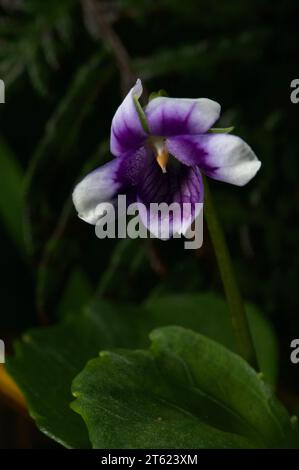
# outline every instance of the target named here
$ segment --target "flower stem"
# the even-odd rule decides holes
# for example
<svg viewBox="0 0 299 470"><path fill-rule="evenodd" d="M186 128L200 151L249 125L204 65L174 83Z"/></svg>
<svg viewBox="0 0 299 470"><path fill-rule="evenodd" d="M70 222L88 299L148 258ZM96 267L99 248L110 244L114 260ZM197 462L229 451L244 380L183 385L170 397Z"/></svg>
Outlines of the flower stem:
<svg viewBox="0 0 299 470"><path fill-rule="evenodd" d="M236 280L231 258L224 236L213 202L210 190L206 179L204 179L205 195L205 199L204 212L210 235L213 245L223 285L229 308L230 316L238 347L241 356L250 363L253 367L257 367L257 360L252 338L244 305Z"/></svg>

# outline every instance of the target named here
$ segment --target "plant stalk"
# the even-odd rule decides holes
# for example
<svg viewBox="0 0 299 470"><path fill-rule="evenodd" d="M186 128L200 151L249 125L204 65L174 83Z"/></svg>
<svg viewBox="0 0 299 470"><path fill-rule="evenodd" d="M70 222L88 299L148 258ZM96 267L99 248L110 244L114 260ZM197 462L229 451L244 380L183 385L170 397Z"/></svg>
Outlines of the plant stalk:
<svg viewBox="0 0 299 470"><path fill-rule="evenodd" d="M230 313L230 317L235 334L240 355L255 368L257 368L257 358L250 330L245 308L238 286L231 258L218 217L217 212L214 206L208 183L205 177L204 182L205 196L204 213L213 245L223 285Z"/></svg>

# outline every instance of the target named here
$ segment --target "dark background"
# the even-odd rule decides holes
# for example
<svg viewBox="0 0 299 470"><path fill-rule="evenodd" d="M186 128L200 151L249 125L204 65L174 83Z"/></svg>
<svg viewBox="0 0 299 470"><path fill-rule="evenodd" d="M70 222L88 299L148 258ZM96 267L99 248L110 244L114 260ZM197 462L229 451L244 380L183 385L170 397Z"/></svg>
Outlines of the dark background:
<svg viewBox="0 0 299 470"><path fill-rule="evenodd" d="M79 308L94 291L99 290L106 297L121 300L142 301L152 290L190 292L211 289L218 291L222 289L207 231L203 247L195 252L185 252L180 241L127 244L115 240L99 241L90 226L78 221L69 200L72 188L82 175L110 158L108 143L111 119L122 98L122 89L131 78L119 63L108 33L112 27L127 51L133 73L143 79L148 91L166 89L170 97L208 97L222 103L222 117L218 127L234 125L236 133L249 142L262 162L261 171L244 189L211 181L211 186L244 298L256 304L273 324L279 341L280 357L279 395L292 413L299 407L299 367L289 361L291 339L299 337L298 291L299 249L298 120L299 106L290 102L290 82L298 76L299 37L298 32L299 5L297 1L234 0L210 1L198 0L129 0L102 2L100 12L104 26L92 12L93 1L43 0L0 0L0 77L6 83L6 103L0 105L1 134L0 141L0 172L1 314L0 333L10 353L12 340L29 327L55 322L66 310ZM53 447L5 397L0 402L0 447Z"/></svg>

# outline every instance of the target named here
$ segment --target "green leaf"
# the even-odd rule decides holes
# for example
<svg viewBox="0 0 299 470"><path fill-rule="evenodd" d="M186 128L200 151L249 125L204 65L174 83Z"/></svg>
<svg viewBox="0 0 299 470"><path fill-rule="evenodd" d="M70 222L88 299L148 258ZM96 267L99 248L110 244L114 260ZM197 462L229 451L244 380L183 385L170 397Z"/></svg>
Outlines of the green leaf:
<svg viewBox="0 0 299 470"><path fill-rule="evenodd" d="M129 351L101 352L99 358L91 360L73 382L72 392L76 399L71 406L83 417L89 431L90 439L94 448L237 448L260 447L285 447L293 443L294 435L288 414L274 396L270 388L261 380L256 372L242 359L217 343L189 330L178 327L167 327L153 331L151 335L152 344L149 351Z"/></svg>
<svg viewBox="0 0 299 470"><path fill-rule="evenodd" d="M168 93L163 89L161 89L157 92L151 92L149 96L149 100L147 101L150 101L156 98L163 97L168 97Z"/></svg>
<svg viewBox="0 0 299 470"><path fill-rule="evenodd" d="M232 127L222 128L210 128L208 132L211 133L229 133L233 131L234 130L234 126L230 126Z"/></svg>
<svg viewBox="0 0 299 470"><path fill-rule="evenodd" d="M172 384L166 379L151 355L145 351L123 352L102 352L99 359L91 360L81 374L74 380L73 393L77 400L72 404L72 408L82 416L89 430L90 439L94 449L107 448L145 448L168 448L248 448L253 444L241 437L215 429L196 417L189 408L180 403L173 391Z"/></svg>
<svg viewBox="0 0 299 470"><path fill-rule="evenodd" d="M238 352L236 341L229 316L228 306L225 300L212 293L206 293L202 294L180 294L149 298L146 304L146 308L150 311L154 326L163 326L169 324L175 324L192 329L222 344L234 352ZM255 306L247 304L246 309L260 368L264 376L265 380L271 384L275 384L278 372L278 348L275 334L271 325Z"/></svg>
<svg viewBox="0 0 299 470"><path fill-rule="evenodd" d="M144 131L147 133L149 133L150 132L146 116L142 107L139 102L137 95L133 95L133 100L139 119Z"/></svg>

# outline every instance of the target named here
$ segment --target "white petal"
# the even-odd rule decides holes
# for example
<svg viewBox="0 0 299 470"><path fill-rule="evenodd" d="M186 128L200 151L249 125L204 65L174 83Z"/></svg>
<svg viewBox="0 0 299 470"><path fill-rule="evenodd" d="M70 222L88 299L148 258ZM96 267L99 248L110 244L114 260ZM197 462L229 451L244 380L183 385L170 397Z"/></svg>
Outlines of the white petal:
<svg viewBox="0 0 299 470"><path fill-rule="evenodd" d="M207 153L206 160L206 165L212 169L210 170L203 170L207 175L214 179L241 186L246 184L255 176L261 165L261 163L249 145L239 137L228 134L215 134L211 135L205 135L202 139L202 145Z"/></svg>
<svg viewBox="0 0 299 470"><path fill-rule="evenodd" d="M112 161L88 174L75 188L72 196L74 205L80 218L86 222L95 225L104 213L105 207L105 203L113 203L115 197L116 197L121 185L116 179L116 173L118 169L119 163L117 159Z"/></svg>

